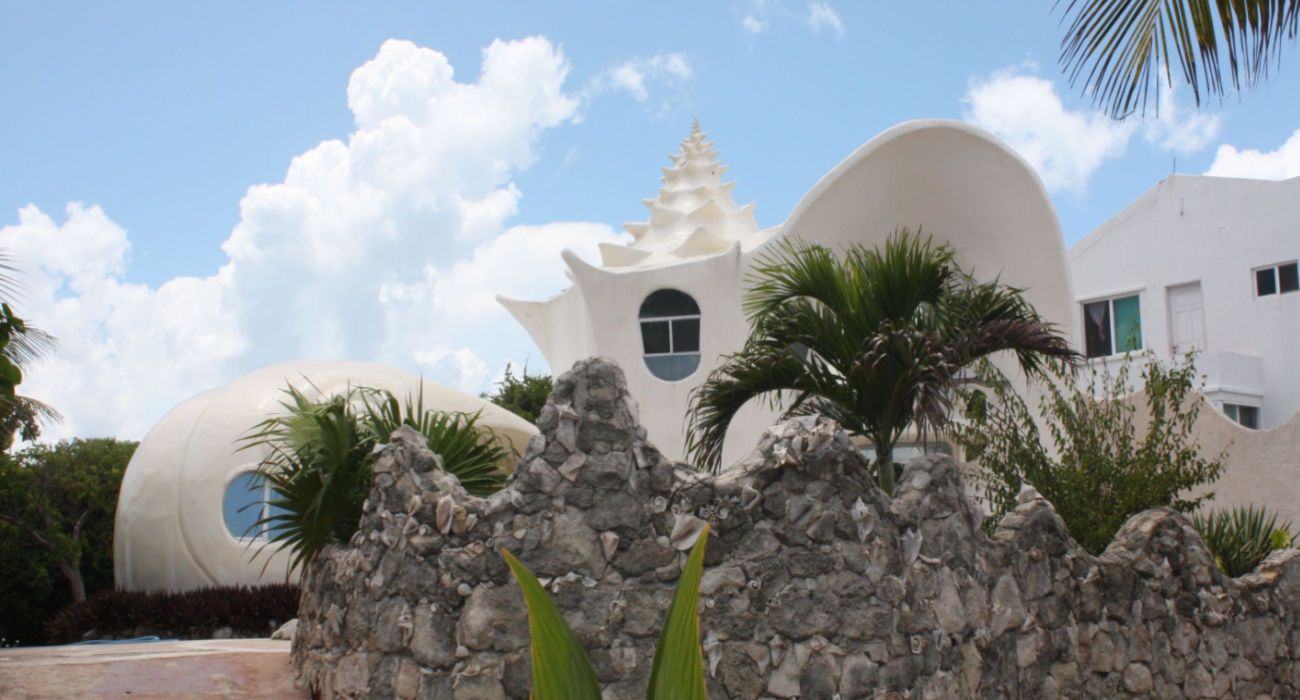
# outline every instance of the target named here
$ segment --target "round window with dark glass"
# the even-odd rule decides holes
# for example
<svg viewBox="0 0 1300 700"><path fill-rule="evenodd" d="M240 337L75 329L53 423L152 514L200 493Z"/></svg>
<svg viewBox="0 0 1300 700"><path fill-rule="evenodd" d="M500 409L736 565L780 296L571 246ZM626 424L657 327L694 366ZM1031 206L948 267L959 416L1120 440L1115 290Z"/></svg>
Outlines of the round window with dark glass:
<svg viewBox="0 0 1300 700"><path fill-rule="evenodd" d="M639 315L645 361L648 368L656 377L668 381L676 381L688 377L698 368L700 361L700 309L695 300L683 292L672 289L663 289L650 294L641 305Z"/></svg>

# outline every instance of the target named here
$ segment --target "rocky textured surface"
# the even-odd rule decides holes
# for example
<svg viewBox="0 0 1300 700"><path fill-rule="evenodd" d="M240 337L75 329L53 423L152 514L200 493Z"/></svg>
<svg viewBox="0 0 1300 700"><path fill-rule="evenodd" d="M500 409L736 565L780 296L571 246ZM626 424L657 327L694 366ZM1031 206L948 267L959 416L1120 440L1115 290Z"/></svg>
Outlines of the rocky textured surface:
<svg viewBox="0 0 1300 700"><path fill-rule="evenodd" d="M1029 490L991 538L981 533L978 513L965 501L958 466L948 458L928 458L909 465L892 500L875 488L860 457L834 423L814 417L772 427L748 461L715 478L668 463L646 440L617 366L595 358L559 378L534 438L506 489L488 499L469 498L413 433L398 433L376 458L374 488L354 542L328 550L306 577L293 658L303 684L324 697L526 698L529 675L527 624L522 600L497 550L508 547L543 579L588 652L608 698L642 698L655 642L686 553L706 520L713 524L702 588L702 624L711 698L1009 697L1296 697L1300 692L1300 551L1275 554L1250 576L1226 580L1184 517L1164 509L1132 518L1103 557L1092 557L1071 540L1051 505Z"/></svg>

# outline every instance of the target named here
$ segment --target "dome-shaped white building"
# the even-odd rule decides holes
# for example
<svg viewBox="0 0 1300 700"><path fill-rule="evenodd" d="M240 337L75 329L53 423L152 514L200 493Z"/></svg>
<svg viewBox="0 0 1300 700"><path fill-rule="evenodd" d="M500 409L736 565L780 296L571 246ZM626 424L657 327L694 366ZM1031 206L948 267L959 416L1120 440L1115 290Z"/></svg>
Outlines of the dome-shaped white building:
<svg viewBox="0 0 1300 700"><path fill-rule="evenodd" d="M239 450L241 437L256 423L281 411L285 388L291 384L309 396L340 394L350 386L366 386L387 390L402 398L423 388L425 406L439 411L481 412L481 423L499 433L521 454L537 428L518 416L474 396L427 381L403 371L374 364L343 361L298 361L274 365L252 372L227 385L187 399L163 417L144 438L128 466L121 488L115 524L114 565L117 587L130 590L186 590L205 586L269 583L286 580L289 555L269 548L254 560L252 555L267 540L249 534L249 526L260 516L259 505L266 495L251 474L263 455L261 450Z"/></svg>

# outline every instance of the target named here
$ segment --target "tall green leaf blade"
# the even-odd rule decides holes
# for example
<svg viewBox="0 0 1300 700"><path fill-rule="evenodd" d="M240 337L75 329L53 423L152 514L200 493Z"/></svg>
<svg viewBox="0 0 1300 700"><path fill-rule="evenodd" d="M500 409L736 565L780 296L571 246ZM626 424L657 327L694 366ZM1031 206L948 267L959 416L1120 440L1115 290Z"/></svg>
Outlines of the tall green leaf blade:
<svg viewBox="0 0 1300 700"><path fill-rule="evenodd" d="M654 658L647 695L648 700L707 700L698 610L700 585L706 544L710 527L706 525L692 549L680 578Z"/></svg>
<svg viewBox="0 0 1300 700"><path fill-rule="evenodd" d="M501 553L523 592L528 614L531 640L532 684L531 697L535 700L601 700L601 691L593 670L584 650L541 584L532 573L507 550L502 549Z"/></svg>

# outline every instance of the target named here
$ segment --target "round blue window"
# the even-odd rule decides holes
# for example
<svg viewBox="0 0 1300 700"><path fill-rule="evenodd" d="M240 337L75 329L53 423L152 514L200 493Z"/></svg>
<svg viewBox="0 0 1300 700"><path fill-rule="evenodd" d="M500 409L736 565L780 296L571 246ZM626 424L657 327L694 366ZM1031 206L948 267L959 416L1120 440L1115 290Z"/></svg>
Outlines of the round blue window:
<svg viewBox="0 0 1300 700"><path fill-rule="evenodd" d="M701 313L698 305L693 298L683 292L673 289L661 289L646 297L640 308L639 317L645 363L650 372L659 378L668 381L676 381L686 378L695 372L700 362Z"/></svg>

